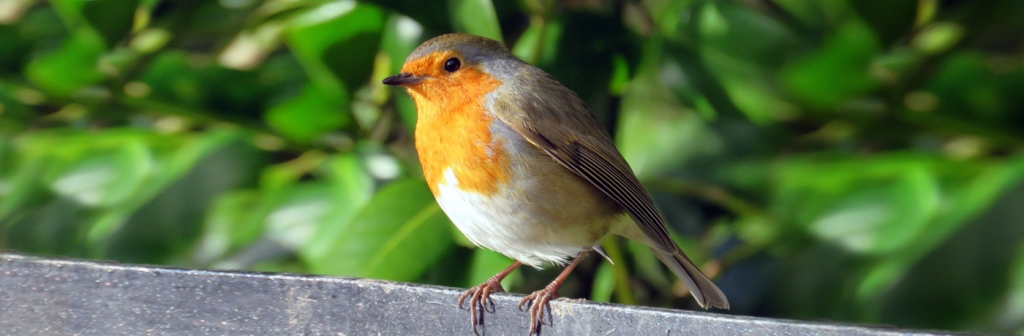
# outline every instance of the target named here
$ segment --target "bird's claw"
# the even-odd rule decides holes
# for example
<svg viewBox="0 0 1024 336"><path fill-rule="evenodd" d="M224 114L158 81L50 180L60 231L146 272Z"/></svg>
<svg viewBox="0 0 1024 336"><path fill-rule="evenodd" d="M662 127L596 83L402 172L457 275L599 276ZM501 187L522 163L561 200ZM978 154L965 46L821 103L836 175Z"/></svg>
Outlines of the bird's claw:
<svg viewBox="0 0 1024 336"><path fill-rule="evenodd" d="M505 292L499 280L492 278L480 285L470 288L460 296L458 303L459 309L467 309L464 305L466 299L469 298L469 309L471 313L471 323L475 334L479 336L478 326L483 324L483 318L484 312L495 313L495 306L489 295L494 292ZM478 315L478 309L480 312Z"/></svg>
<svg viewBox="0 0 1024 336"><path fill-rule="evenodd" d="M523 307L527 305L530 318L530 324L528 336L539 335L540 331L542 325L551 325L552 317L550 311L549 302L558 297L557 288L546 287L527 296L522 299L519 304L520 311L523 311ZM544 314L547 310L548 322L544 322Z"/></svg>

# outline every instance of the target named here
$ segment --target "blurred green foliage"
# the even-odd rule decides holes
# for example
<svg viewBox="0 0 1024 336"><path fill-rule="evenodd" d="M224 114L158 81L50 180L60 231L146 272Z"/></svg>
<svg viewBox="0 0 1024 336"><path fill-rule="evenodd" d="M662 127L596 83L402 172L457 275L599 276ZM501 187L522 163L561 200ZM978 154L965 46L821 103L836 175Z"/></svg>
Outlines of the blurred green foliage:
<svg viewBox="0 0 1024 336"><path fill-rule="evenodd" d="M369 277L466 287L481 282L511 262L505 257L473 246L449 224L423 183L411 143L416 111L405 93L379 85L422 40L456 30L503 40L517 56L538 65L578 92L614 135L622 152L655 196L679 242L721 284L737 314L891 324L906 327L1024 333L1024 19L1024 1L899 0L895 1L712 0L556 1L267 0L175 1L145 0L0 0L0 248L32 253L207 268L234 268ZM646 249L630 242L610 238L604 243L616 264L589 257L562 290L566 296L652 306L695 307L683 289ZM510 290L524 292L542 287L558 270L525 269L505 281Z"/></svg>

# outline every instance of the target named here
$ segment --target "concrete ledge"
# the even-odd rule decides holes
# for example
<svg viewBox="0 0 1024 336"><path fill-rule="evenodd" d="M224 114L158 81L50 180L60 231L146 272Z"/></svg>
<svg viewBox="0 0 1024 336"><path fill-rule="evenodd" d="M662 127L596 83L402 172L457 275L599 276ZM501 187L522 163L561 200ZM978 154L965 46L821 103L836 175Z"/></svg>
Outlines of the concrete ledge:
<svg viewBox="0 0 1024 336"><path fill-rule="evenodd" d="M150 334L215 335L472 335L468 312L455 307L461 289L352 278L174 269L99 262L43 258L3 252L0 256L0 335L145 335ZM905 330L867 326L825 324L618 305L560 299L551 304L555 324L542 329L546 335L935 335L950 333ZM521 295L495 294L496 313L486 315L484 332L490 335L526 335L528 316L516 308Z"/></svg>

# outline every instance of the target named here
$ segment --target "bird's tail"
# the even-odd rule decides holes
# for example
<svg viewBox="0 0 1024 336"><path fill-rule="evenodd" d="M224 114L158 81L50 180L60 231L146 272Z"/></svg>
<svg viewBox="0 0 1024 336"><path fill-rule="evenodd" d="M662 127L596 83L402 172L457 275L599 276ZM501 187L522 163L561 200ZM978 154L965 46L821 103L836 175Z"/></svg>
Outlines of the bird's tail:
<svg viewBox="0 0 1024 336"><path fill-rule="evenodd" d="M725 309L729 309L729 304L727 299L723 292L698 269L682 252L677 250L674 254L660 251L652 249L659 259L666 265L682 280L698 303L702 308L707 309L714 307Z"/></svg>

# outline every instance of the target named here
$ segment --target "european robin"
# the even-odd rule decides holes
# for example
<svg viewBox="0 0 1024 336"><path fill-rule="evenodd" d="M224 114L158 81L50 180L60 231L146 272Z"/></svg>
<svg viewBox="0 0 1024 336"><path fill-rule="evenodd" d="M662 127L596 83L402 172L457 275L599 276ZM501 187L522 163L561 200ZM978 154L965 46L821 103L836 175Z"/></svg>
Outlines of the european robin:
<svg viewBox="0 0 1024 336"><path fill-rule="evenodd" d="M491 292L503 292L500 281L522 264L539 268L545 262L568 266L551 284L523 298L518 307L529 307L531 334L539 331L548 302L558 296L557 290L568 275L591 249L601 252L598 242L607 234L616 234L646 244L685 284L701 307L729 308L725 295L691 262L669 236L659 211L603 128L577 95L544 71L519 59L496 40L465 34L447 34L424 42L407 57L400 73L383 80L383 84L404 87L415 102L418 117L415 129L415 145L426 181L441 208L462 233L475 244L493 250L517 261L479 286L467 290L459 299L460 308L468 297L473 329L476 333Z"/></svg>

